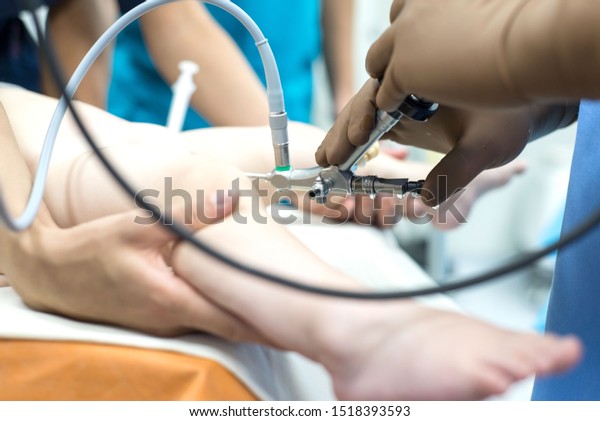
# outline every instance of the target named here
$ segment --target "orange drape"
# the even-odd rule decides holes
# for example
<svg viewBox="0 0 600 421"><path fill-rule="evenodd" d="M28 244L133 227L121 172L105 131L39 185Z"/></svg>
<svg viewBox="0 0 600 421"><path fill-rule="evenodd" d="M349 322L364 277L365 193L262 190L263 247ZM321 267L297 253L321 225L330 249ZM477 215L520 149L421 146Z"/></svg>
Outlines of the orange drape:
<svg viewBox="0 0 600 421"><path fill-rule="evenodd" d="M8 340L0 340L0 400L7 400L164 400L257 400L254 395L231 373L215 361L171 352L88 343Z"/></svg>

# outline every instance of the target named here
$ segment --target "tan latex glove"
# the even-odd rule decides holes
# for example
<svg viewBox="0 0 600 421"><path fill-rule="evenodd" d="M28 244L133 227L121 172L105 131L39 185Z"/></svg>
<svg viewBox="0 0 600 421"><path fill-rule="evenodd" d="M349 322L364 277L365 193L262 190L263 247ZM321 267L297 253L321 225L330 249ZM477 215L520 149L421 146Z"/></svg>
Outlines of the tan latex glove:
<svg viewBox="0 0 600 421"><path fill-rule="evenodd" d="M436 114L424 123L403 119L385 136L394 141L447 154L429 174L423 189L423 197L428 205L433 206L445 200L453 193L463 188L482 171L503 165L514 159L523 149L527 142L573 122L576 117L577 106L556 105L552 106L535 106L496 110L466 110L441 106ZM375 120L376 106L377 81L369 81L346 107L315 154L319 166L339 165L351 154L355 147L363 144L367 141Z"/></svg>
<svg viewBox="0 0 600 421"><path fill-rule="evenodd" d="M600 97L600 0L573 1L568 0L395 0L391 13L392 25L372 46L365 61L371 77L383 80L376 102L380 108L389 111L395 110L409 93L440 103L462 107L487 106L513 106L531 102L548 102L553 103L584 98Z"/></svg>

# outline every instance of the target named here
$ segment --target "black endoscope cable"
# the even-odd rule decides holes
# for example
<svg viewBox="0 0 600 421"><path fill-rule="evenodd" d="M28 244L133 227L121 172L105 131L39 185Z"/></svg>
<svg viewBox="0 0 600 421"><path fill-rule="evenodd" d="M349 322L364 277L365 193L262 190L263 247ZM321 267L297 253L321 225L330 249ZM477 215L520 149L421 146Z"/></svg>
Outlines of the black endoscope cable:
<svg viewBox="0 0 600 421"><path fill-rule="evenodd" d="M539 250L530 252L502 266L484 273L461 280L452 282L439 286L408 291L404 290L396 291L363 293L314 287L253 268L224 255L197 239L192 232L177 223L165 223L165 217L157 207L141 200L129 183L118 173L96 144L82 122L69 96L65 93L66 86L57 62L55 53L42 30L38 18L32 8L28 8L35 26L40 46L48 62L54 81L66 102L76 124L87 142L110 174L129 195L134 198L135 203L140 207L151 213L154 218L169 230L201 251L222 262L236 269L253 276L262 278L277 284L310 293L334 297L367 300L378 300L401 299L448 292L473 286L494 280L496 278L524 268L541 258L580 239L594 227L600 223L600 209L595 212L586 220L572 231L562 236L560 240L549 246Z"/></svg>

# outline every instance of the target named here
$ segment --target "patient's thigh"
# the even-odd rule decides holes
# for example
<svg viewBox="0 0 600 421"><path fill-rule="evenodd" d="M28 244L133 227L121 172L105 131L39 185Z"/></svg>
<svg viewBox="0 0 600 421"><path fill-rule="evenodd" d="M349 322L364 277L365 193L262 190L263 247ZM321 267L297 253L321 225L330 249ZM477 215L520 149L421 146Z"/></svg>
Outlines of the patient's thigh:
<svg viewBox="0 0 600 421"><path fill-rule="evenodd" d="M157 125L128 122L90 105L78 103L77 109L92 137L109 159L131 184L135 191L152 190L163 192L167 189L200 190L228 186L236 172L222 162L209 147L204 153L192 154L179 134ZM45 201L58 224L62 226L70 226L106 215L135 208L135 203L112 178L93 153L74 122L67 116L60 129L51 163ZM33 174L37 169L38 161L48 124L56 106L57 100L20 89L10 88L0 88L0 99L5 107L20 147Z"/></svg>
<svg viewBox="0 0 600 421"><path fill-rule="evenodd" d="M198 192L229 188L231 181L238 173L209 153L201 155L192 155L178 138L156 126L132 124L130 128L135 128L127 139L102 148L102 152L133 188L135 192L156 199L159 204L164 204L162 200L173 199L169 204L189 198L195 206ZM92 152L87 151L74 157L70 156L57 162L52 166L46 196L46 202L57 223L62 226L71 226L100 217L136 208L135 200L120 187Z"/></svg>

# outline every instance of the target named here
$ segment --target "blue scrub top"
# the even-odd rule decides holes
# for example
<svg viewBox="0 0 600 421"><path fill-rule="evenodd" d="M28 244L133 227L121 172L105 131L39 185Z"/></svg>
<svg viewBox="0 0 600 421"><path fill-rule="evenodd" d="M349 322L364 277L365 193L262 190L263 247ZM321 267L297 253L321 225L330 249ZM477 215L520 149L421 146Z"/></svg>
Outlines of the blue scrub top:
<svg viewBox="0 0 600 421"><path fill-rule="evenodd" d="M39 92L40 88L39 55L37 46L29 34L22 22L18 17L19 12L23 9L17 0L3 0L0 9L0 81L15 84L26 88L30 90ZM48 6L54 5L57 0L43 0L42 3Z"/></svg>
<svg viewBox="0 0 600 421"><path fill-rule="evenodd" d="M559 251L549 305L546 327L546 331L561 334L576 334L584 343L584 355L582 363L566 374L536 379L533 394L533 400L600 400L600 310L598 306L600 299L600 227L596 227L581 240L567 248ZM600 208L600 190L598 186L600 178L600 101L583 101L580 108L577 138L572 165L571 175L563 224L563 232L570 231Z"/></svg>
<svg viewBox="0 0 600 421"><path fill-rule="evenodd" d="M243 9L254 19L268 39L278 64L284 92L287 112L291 119L298 121L309 122L312 103L312 64L319 54L321 45L320 22L320 0L292 0L288 1L274 0L239 0L234 2ZM156 71L144 45L139 25L136 21L119 36L115 51L113 79L109 96L109 111L131 121L150 122L165 125L172 95L170 88ZM253 40L244 27L228 13L210 5L206 6L216 19L233 38L246 56L252 67L264 84L265 82L262 64ZM208 126L209 124L191 109L184 123L184 130Z"/></svg>
<svg viewBox="0 0 600 421"><path fill-rule="evenodd" d="M39 92L41 87L40 85L39 56L37 47L29 35L21 20L15 17L0 19L0 81L15 84L30 90Z"/></svg>
<svg viewBox="0 0 600 421"><path fill-rule="evenodd" d="M39 52L38 47L19 18L19 12L23 9L18 0L0 0L0 81L18 85L32 91L41 92ZM123 12L127 11L144 0L119 0ZM37 0L42 4L52 8L59 0Z"/></svg>

